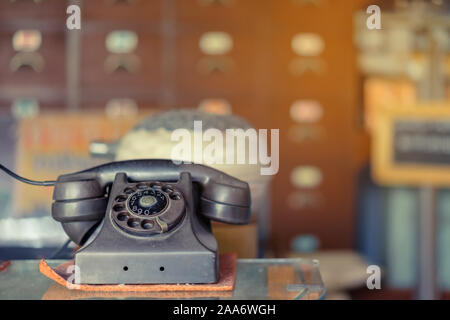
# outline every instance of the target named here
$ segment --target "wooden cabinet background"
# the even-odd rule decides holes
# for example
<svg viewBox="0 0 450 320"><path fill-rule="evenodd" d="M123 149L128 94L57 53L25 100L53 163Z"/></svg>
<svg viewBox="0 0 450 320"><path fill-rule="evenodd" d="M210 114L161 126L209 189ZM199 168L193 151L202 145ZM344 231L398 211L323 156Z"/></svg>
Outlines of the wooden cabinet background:
<svg viewBox="0 0 450 320"><path fill-rule="evenodd" d="M356 177L360 164L366 160L368 142L357 123L360 88L356 66L356 50L353 43L353 15L364 1L358 0L345 1L325 0L310 1L294 0L137 0L126 1L96 0L75 1L45 0L38 3L26 0L9 1L0 0L0 107L7 111L13 100L19 97L35 97L43 109L63 109L82 110L105 107L107 101L114 98L134 98L140 108L167 108L196 107L202 99L219 98L229 100L235 114L245 117L257 128L280 129L280 169L272 184L272 249L279 253L287 249L293 237L299 234L314 234L320 239L322 248L348 248L354 245L355 223L354 209ZM137 72L132 74L121 71L110 74L105 72L104 63L108 53L105 47L105 37L111 30L132 30L138 35L139 43L134 53L141 61ZM46 67L39 75L25 69L13 74L7 66L14 53L11 44L11 36L17 29L40 29L43 41L39 51L46 61ZM322 73L307 72L302 75L294 75L289 70L289 64L298 57L291 48L291 38L301 32L319 34L325 43L325 49L318 58L325 64ZM311 126L321 132L320 136L302 141L292 140L292 130L308 128L290 118L290 106L298 99L312 99L321 103L324 111L322 119ZM224 31L233 37L233 49L223 56L208 56L201 52L198 45L199 37L207 31ZM318 187L310 189L296 188L291 181L291 173L298 165L315 166L322 171L323 181ZM65 28L66 8L71 3L80 4L82 9L82 31L70 31ZM232 62L229 69L205 74L199 71L199 61L210 58L212 65L224 57ZM303 208L292 208L287 200L296 193L316 197L317 204ZM70 42L78 45L68 50Z"/></svg>

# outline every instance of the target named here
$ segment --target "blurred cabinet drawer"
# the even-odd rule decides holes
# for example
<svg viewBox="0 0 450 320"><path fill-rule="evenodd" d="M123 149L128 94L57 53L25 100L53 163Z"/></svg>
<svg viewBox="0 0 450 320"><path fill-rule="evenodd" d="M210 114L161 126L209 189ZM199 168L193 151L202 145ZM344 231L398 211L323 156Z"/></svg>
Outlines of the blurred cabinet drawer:
<svg viewBox="0 0 450 320"><path fill-rule="evenodd" d="M353 217L351 213L352 207L352 196L350 190L352 189L351 168L347 165L338 164L334 165L323 161L313 162L302 161L298 163L281 161L280 170L272 185L273 195L273 207L283 209L276 211L277 218L273 220L272 227L276 237L287 245L294 236L304 233L313 234L319 238L322 246L333 248L351 245L353 237L352 224Z"/></svg>
<svg viewBox="0 0 450 320"><path fill-rule="evenodd" d="M95 21L119 23L121 22L134 23L149 23L161 17L161 0L97 0L84 1L83 5L84 17L89 21Z"/></svg>
<svg viewBox="0 0 450 320"><path fill-rule="evenodd" d="M250 26L257 15L254 13L260 13L266 5L267 0L176 0L176 18L178 23L185 24L190 24L214 26L221 26L236 27L236 29L243 26Z"/></svg>
<svg viewBox="0 0 450 320"><path fill-rule="evenodd" d="M39 41L42 43L34 50L15 50L13 46L13 32L0 32L0 71L0 86L7 85L15 85L26 86L41 85L56 87L63 87L65 80L65 37L64 33L42 33Z"/></svg>
<svg viewBox="0 0 450 320"><path fill-rule="evenodd" d="M309 160L301 160L297 159L290 159L286 161L281 161L281 165L283 165L283 169L280 174L283 178L285 186L282 190L275 192L282 194L285 199L293 192L318 193L323 195L323 200L310 208L307 206L303 207L297 202L297 206L288 204L289 208L295 210L314 209L318 210L325 209L325 205L332 211L333 204L342 203L348 194L348 190L344 186L348 187L353 184L348 178L349 167L344 163L335 163L331 164L318 158ZM339 190L335 189L337 184L343 187Z"/></svg>
<svg viewBox="0 0 450 320"><path fill-rule="evenodd" d="M120 87L151 88L155 87L159 84L161 77L161 42L160 37L152 33L136 32L129 30L125 32L127 36L133 35L134 44L127 44L127 51L111 48L108 51L106 42L110 32L104 32L90 33L83 35L82 46L82 87L89 87L101 86L106 87ZM115 43L113 46L119 46ZM122 37L119 33L118 37Z"/></svg>
<svg viewBox="0 0 450 320"><path fill-rule="evenodd" d="M282 135L290 143L305 147L313 145L317 147L323 145L330 152L337 152L342 151L341 142L348 138L349 130L353 124L348 115L350 108L346 98L342 92L334 92L329 89L327 94L314 90L310 91L300 90L296 93L293 91L289 94L268 98L269 107L267 111L271 113L271 121L280 127L284 128Z"/></svg>
<svg viewBox="0 0 450 320"><path fill-rule="evenodd" d="M247 93L253 84L252 81L255 67L254 60L254 40L250 33L241 33L237 34L224 30L198 30L188 33L179 33L177 41L177 46L178 50L176 51L177 69L176 75L177 89L183 91L205 91L214 94L219 94L245 92Z"/></svg>
<svg viewBox="0 0 450 320"><path fill-rule="evenodd" d="M281 32L272 31L270 35L272 66L270 82L272 89L279 93L292 94L306 94L312 96L322 96L322 92L335 92L343 97L347 96L350 91L344 90L342 86L352 86L353 73L347 71L354 69L356 59L354 56L352 35L344 28L316 27L308 29L299 25L298 27L291 27ZM344 58L336 52L348 52Z"/></svg>
<svg viewBox="0 0 450 320"><path fill-rule="evenodd" d="M66 19L66 9L68 5L68 2L63 0L42 0L38 1L32 0L2 0L0 3L0 20L2 24L7 20L15 21L42 20L60 20L62 21Z"/></svg>

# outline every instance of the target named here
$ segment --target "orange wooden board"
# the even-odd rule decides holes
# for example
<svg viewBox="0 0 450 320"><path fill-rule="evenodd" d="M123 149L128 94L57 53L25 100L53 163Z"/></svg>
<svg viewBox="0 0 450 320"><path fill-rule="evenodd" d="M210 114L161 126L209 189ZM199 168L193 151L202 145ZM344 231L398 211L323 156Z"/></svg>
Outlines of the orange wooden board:
<svg viewBox="0 0 450 320"><path fill-rule="evenodd" d="M180 292L229 291L233 290L236 277L236 267L237 255L233 253L220 255L219 260L219 271L220 273L219 282L212 284L138 284L98 285L81 284L77 285L71 284L68 280L71 274L66 271L70 266L74 264L73 260L68 261L52 269L43 258L40 262L39 267L40 272L61 285L74 290L98 292Z"/></svg>

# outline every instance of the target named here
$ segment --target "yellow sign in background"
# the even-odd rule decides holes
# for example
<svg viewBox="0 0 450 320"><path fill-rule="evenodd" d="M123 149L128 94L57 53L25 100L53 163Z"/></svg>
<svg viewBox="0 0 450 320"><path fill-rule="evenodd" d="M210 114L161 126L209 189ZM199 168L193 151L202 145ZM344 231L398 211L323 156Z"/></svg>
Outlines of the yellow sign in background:
<svg viewBox="0 0 450 320"><path fill-rule="evenodd" d="M380 108L377 113L372 146L372 175L375 181L380 184L391 185L399 184L408 185L450 186L450 163L443 163L435 164L428 162L401 162L395 161L394 153L395 143L395 124L401 121L405 121L433 123L448 123L450 127L450 104L440 104L436 103L410 106L401 106Z"/></svg>

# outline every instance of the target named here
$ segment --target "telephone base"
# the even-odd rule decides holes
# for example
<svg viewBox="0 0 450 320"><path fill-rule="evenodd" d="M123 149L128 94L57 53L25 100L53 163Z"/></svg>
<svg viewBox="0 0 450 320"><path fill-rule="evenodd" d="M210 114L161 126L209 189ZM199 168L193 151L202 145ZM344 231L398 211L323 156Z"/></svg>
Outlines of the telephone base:
<svg viewBox="0 0 450 320"><path fill-rule="evenodd" d="M184 252L162 253L141 252L139 253L116 254L112 253L89 255L81 255L75 259L76 265L80 271L80 284L184 284L215 283L219 281L218 263L218 259L214 253L210 252Z"/></svg>

